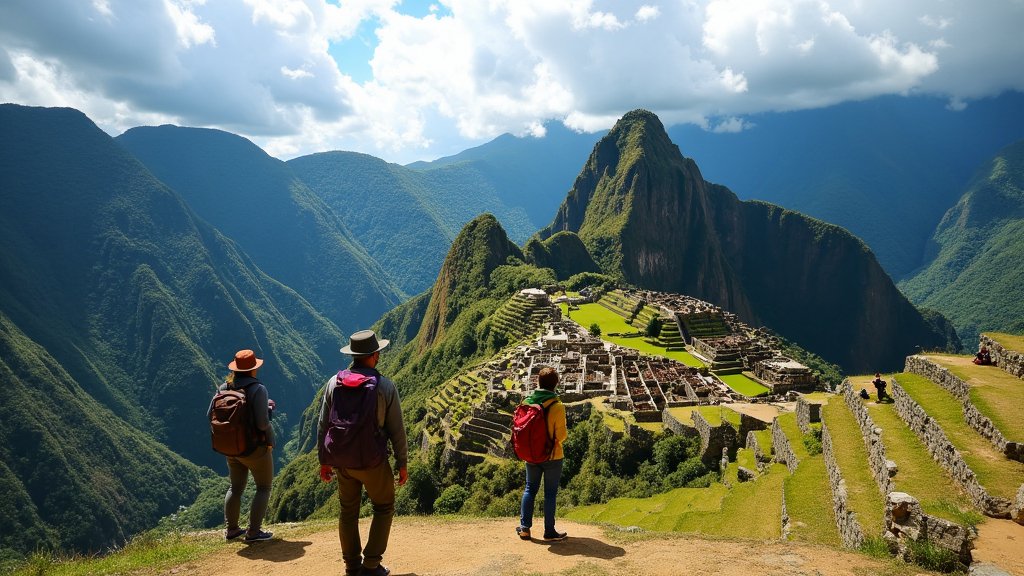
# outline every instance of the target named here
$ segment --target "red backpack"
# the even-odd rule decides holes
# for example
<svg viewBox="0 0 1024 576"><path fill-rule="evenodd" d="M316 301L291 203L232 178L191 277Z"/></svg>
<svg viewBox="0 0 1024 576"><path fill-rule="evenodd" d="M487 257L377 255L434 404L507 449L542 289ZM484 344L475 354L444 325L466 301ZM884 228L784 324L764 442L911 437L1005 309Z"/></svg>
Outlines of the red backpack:
<svg viewBox="0 0 1024 576"><path fill-rule="evenodd" d="M549 461L554 445L554 439L549 435L547 421L547 411L557 400L545 406L533 404L522 404L517 407L513 415L512 432L511 438L513 447L517 457L529 463L538 464Z"/></svg>

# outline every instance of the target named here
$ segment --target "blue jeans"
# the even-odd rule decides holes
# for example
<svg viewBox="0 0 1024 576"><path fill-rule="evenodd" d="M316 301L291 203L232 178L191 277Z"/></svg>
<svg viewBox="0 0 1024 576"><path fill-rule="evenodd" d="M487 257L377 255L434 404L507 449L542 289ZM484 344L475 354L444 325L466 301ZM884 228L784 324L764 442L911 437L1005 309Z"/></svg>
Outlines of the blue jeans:
<svg viewBox="0 0 1024 576"><path fill-rule="evenodd" d="M556 535L555 522L556 498L563 466L563 459L549 461L539 464L526 463L526 485L522 500L520 526L531 529L536 495L539 489L542 475L544 480L544 496L545 536Z"/></svg>

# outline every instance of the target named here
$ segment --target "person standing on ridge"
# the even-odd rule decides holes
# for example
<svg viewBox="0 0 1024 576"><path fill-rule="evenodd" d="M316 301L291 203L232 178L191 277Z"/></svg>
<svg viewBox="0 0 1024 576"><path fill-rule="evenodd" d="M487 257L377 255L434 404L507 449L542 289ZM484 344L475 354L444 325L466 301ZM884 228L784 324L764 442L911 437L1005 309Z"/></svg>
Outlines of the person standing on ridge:
<svg viewBox="0 0 1024 576"><path fill-rule="evenodd" d="M255 376L263 363L252 350L239 350L227 367L231 372L224 383L220 385L208 409L207 418L212 422L231 407L224 408L221 399L227 392L244 393L244 400L240 405L242 409L242 427L247 429L238 432L246 437L239 442L237 451L228 451L218 444L218 432L213 432L215 449L232 455L226 455L230 484L225 496L224 513L226 524L225 538L230 541L243 535L246 542L269 540L273 533L260 529L268 506L274 472L272 449L275 443L275 437L270 421L275 402L269 399L267 389ZM248 530L240 528L239 521L242 497L250 472L256 485L255 495L250 505ZM225 421L224 427L234 427L235 423Z"/></svg>
<svg viewBox="0 0 1024 576"><path fill-rule="evenodd" d="M381 563L387 547L394 513L395 480L385 444L390 441L399 475L397 482L400 487L407 482L407 441L397 389L394 383L376 370L381 351L390 344L388 339L378 340L373 330L362 330L351 335L349 344L339 351L352 357L352 364L329 379L326 385L318 423L318 454L320 465L320 478L326 483L337 477L340 508L339 521L339 537L347 576L387 576L391 571ZM358 525L361 496L364 487L372 504L373 514L366 546L362 547Z"/></svg>
<svg viewBox="0 0 1024 576"><path fill-rule="evenodd" d="M886 391L887 384L883 378L881 377L880 373L876 373L875 378L872 383L876 389L877 393L877 402L881 402L885 399L891 399Z"/></svg>
<svg viewBox="0 0 1024 576"><path fill-rule="evenodd" d="M538 386L523 403L539 405L546 410L548 436L553 440L550 457L547 461L535 464L526 461L526 485L522 499L520 522L516 532L522 540L530 540L535 501L543 476L544 486L544 504L545 528L543 540L548 541L565 540L568 535L564 532L558 532L555 527L556 498L562 472L564 455L562 445L567 437L566 411L556 392L559 379L557 371L552 367L547 366L540 369L538 376Z"/></svg>

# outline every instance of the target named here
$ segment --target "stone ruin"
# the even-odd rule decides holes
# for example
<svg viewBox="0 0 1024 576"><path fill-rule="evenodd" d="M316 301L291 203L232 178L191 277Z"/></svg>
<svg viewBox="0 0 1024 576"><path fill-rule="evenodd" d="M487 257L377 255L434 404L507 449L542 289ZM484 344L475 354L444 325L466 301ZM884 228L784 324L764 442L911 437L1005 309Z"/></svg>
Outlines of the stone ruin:
<svg viewBox="0 0 1024 576"><path fill-rule="evenodd" d="M770 389L772 394L780 394L792 391L798 391L809 392L815 390L819 385L819 379L811 370L802 364L785 356L776 356L769 359L759 361L754 367L754 374L760 381Z"/></svg>

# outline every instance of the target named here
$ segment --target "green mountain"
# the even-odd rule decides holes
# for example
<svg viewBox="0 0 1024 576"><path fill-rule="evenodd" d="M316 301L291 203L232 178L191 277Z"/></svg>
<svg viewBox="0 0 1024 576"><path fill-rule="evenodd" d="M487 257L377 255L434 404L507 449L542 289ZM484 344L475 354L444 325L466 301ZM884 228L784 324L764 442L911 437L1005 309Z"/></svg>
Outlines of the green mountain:
<svg viewBox="0 0 1024 576"><path fill-rule="evenodd" d="M1024 272L1019 264L1024 260L1024 140L1005 148L978 170L966 191L954 207L948 210L934 233L930 263L910 279L901 284L901 288L914 302L940 311L954 323L963 342L976 342L982 331L1003 331L1017 333L1024 331Z"/></svg>
<svg viewBox="0 0 1024 576"><path fill-rule="evenodd" d="M348 152L327 152L295 158L287 163L294 173L341 218L355 238L380 265L394 284L407 294L418 294L430 288L447 251L458 229L457 223L448 220L443 213L445 206L427 201L426 184L422 175L371 156Z"/></svg>
<svg viewBox="0 0 1024 576"><path fill-rule="evenodd" d="M135 128L118 137L117 141L145 164L153 174L180 194L198 215L215 226L247 252L261 269L298 292L346 333L366 327L402 300L402 294L384 271L353 236L342 219L298 178L284 162L271 157L251 142L239 136L216 130L162 126Z"/></svg>
<svg viewBox="0 0 1024 576"><path fill-rule="evenodd" d="M898 291L865 244L841 228L762 202L743 202L724 187L705 182L693 160L683 157L653 113L638 110L625 115L605 138L598 143L550 226L539 233L543 239L565 230L577 233L603 271L640 287L693 295L735 312L750 325L766 325L853 373L901 367L904 357L918 349L959 347L943 336L942 326L935 327Z"/></svg>
<svg viewBox="0 0 1024 576"><path fill-rule="evenodd" d="M0 401L4 451L0 500L17 504L17 520L0 524L3 545L25 551L25 534L41 534L40 545L53 542L85 551L116 543L190 501L198 487L198 467L172 455L159 442L193 462L223 470L223 458L210 451L205 411L216 384L226 374L225 364L238 348L251 347L268 360L260 373L279 407L274 421L283 435L311 400L325 370L320 358L333 358L342 337L337 328L292 290L263 273L236 245L198 217L169 189L79 111L2 105L0 111L0 246L0 316L3 322L3 381L8 389ZM75 503L65 494L82 486Z"/></svg>
<svg viewBox="0 0 1024 576"><path fill-rule="evenodd" d="M550 268L556 271L559 280L565 280L577 274L588 272L600 273L600 269L577 234L572 232L562 231L542 241L536 238L531 238L525 245L523 250L526 261L540 268Z"/></svg>

